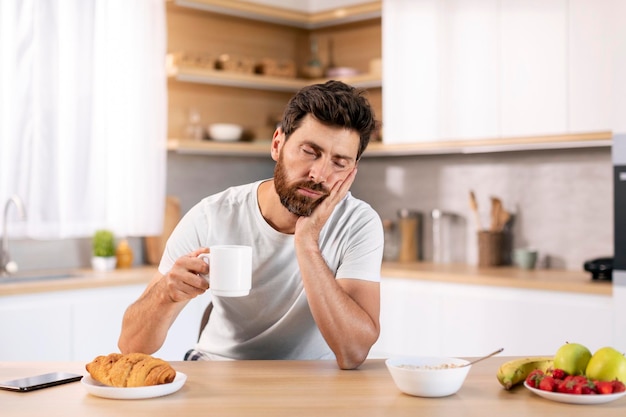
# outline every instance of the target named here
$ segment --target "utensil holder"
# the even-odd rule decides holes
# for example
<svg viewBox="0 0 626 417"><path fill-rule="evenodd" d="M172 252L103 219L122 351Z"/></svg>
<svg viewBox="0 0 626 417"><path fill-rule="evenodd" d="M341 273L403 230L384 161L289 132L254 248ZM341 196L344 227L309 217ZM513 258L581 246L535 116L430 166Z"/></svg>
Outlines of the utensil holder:
<svg viewBox="0 0 626 417"><path fill-rule="evenodd" d="M478 266L495 266L502 265L503 257L502 258L503 248L503 232L483 231L478 231Z"/></svg>

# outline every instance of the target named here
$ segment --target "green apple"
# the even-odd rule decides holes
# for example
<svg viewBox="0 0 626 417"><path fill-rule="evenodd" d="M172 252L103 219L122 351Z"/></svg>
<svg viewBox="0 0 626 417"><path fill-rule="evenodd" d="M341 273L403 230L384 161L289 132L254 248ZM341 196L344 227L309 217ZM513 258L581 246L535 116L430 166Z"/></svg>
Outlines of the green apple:
<svg viewBox="0 0 626 417"><path fill-rule="evenodd" d="M606 381L612 381L617 379L626 384L626 357L622 353L611 347L603 347L594 353L589 362L586 369L586 376L591 379Z"/></svg>
<svg viewBox="0 0 626 417"><path fill-rule="evenodd" d="M588 363L592 355L588 348L578 343L566 343L559 348L554 357L554 368L561 369L570 375L581 375L585 374Z"/></svg>

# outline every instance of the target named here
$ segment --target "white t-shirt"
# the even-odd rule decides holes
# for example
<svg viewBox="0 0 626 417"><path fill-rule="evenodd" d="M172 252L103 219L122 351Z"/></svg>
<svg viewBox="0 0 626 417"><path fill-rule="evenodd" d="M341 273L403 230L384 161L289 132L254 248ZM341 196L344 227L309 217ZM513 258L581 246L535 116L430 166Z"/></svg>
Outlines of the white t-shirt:
<svg viewBox="0 0 626 417"><path fill-rule="evenodd" d="M302 282L294 246L294 236L276 231L263 218L258 205L257 190L262 181L230 188L220 193L204 198L183 217L168 240L159 268L160 273L166 274L178 258L200 247L222 244L248 245L252 247L252 289L248 296L235 298L212 296L213 310L196 348L212 357L236 359L325 359L334 357L312 317ZM324 259L337 279L348 278L379 282L384 238L382 224L378 215L368 204L348 194L337 206L321 232L319 242Z"/></svg>

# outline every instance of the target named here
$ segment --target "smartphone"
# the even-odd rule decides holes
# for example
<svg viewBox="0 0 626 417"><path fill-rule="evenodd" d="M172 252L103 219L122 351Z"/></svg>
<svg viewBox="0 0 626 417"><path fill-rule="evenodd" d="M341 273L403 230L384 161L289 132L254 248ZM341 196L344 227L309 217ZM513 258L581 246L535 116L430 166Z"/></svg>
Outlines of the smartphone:
<svg viewBox="0 0 626 417"><path fill-rule="evenodd" d="M0 389L22 392L31 391L67 383L78 381L82 378L82 375L63 372L55 372L23 378L8 381L0 382Z"/></svg>

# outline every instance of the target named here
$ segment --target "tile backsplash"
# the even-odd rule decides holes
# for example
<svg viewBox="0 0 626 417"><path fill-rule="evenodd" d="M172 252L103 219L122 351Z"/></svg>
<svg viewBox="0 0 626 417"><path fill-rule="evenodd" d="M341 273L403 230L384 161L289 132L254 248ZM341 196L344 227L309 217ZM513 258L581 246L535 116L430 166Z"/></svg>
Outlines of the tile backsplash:
<svg viewBox="0 0 626 417"><path fill-rule="evenodd" d="M613 256L613 198L611 148L581 149L528 151L482 154L385 157L363 157L352 193L366 201L385 219L397 219L397 209L407 208L421 212L423 216L422 230L423 258L432 261L432 209L439 209L456 215L457 232L452 244L463 262L477 264L476 224L469 207L469 190L475 191L483 226L489 223L490 196L498 196L502 201L505 209L514 215L510 234L512 247L533 247L539 251L539 266L580 271L584 261L595 257ZM229 186L241 184L272 176L274 164L268 153L268 157L244 157L168 154L167 193L179 197L183 214L204 196L218 192ZM42 266L32 262L32 252L45 253L46 268L88 267L90 257L89 238L54 242L11 241L12 255L27 270ZM132 238L131 242L135 255L135 263L142 262L142 247L140 238Z"/></svg>
<svg viewBox="0 0 626 417"><path fill-rule="evenodd" d="M360 163L358 177L351 190L354 195L368 202L385 219L396 219L398 208L409 208L423 213L422 235L424 260L432 260L432 210L437 209L456 214L463 228L455 245L463 249L465 263L477 264L477 250L476 225L469 207L469 191L474 189L478 202L482 225L489 225L490 196L498 196L502 201L505 209L513 214L510 233L512 247L533 247L539 251L539 266L575 270L581 269L584 261L596 257L613 255L613 210L611 148L558 150L526 151L480 154L385 157L364 157ZM274 162L268 157L225 157L170 154L168 168L168 193L180 196L183 213L201 198L230 186L272 176Z"/></svg>
<svg viewBox="0 0 626 417"><path fill-rule="evenodd" d="M489 225L490 197L500 197L505 209L513 214L510 233L512 248L532 247L539 251L539 266L580 271L585 260L602 256L613 256L613 193L611 152L609 147L588 149L548 150L483 154L380 158L367 159L363 161L353 193L369 202L383 218L395 218L397 209L404 206L424 213L423 234L425 259L432 259L432 229L431 210L436 209L457 214L465 223L465 233L459 236L466 249L465 259L468 264L477 264L477 250L476 223L469 206L469 191L474 190L478 203L482 227Z"/></svg>

